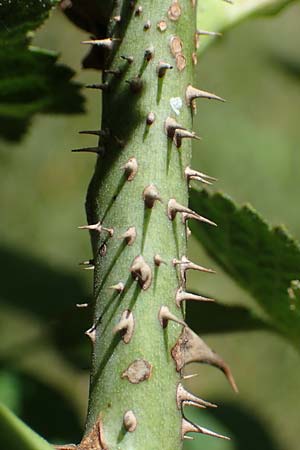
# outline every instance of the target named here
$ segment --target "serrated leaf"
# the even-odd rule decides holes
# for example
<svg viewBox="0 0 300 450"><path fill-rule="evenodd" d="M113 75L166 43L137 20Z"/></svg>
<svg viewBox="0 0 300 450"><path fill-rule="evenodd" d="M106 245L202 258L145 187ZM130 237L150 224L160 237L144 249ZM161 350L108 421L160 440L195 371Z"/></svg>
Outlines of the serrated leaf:
<svg viewBox="0 0 300 450"><path fill-rule="evenodd" d="M198 191L193 189L191 193L191 208L196 211L216 222L218 227L206 227L191 220L190 224L193 234L202 244L213 258L244 288L249 291L267 313L273 326L292 341L295 345L299 347L300 327L300 302L297 293L300 275L300 246L288 233L283 227L270 227L250 205L239 207L228 197L220 193L210 195L206 190Z"/></svg>
<svg viewBox="0 0 300 450"><path fill-rule="evenodd" d="M32 430L8 409L2 404L0 404L0 448L8 450L53 450L53 446L52 446L40 436Z"/></svg>
<svg viewBox="0 0 300 450"><path fill-rule="evenodd" d="M57 64L58 54L30 46L31 39L28 33L38 28L48 16L52 7L57 4L58 0L45 0L41 1L31 0L15 0L11 2L1 2L0 9L1 24L0 31L0 136L8 140L17 141L23 136L34 114L41 112L70 113L83 112L83 99L79 92L80 85L71 80L74 74L70 68Z"/></svg>
<svg viewBox="0 0 300 450"><path fill-rule="evenodd" d="M230 28L249 18L263 16L273 15L279 12L285 7L296 0L232 0L232 4L228 2L219 0L203 0L198 2L197 11L197 23L198 29L206 30L221 33ZM204 51L210 43L214 41L216 37L205 36L201 41L199 48L199 51Z"/></svg>

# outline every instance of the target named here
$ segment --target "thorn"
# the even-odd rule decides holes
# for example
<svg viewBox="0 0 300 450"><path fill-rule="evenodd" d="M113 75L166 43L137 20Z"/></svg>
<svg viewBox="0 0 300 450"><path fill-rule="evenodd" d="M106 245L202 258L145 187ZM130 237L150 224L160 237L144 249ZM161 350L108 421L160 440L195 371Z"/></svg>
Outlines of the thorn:
<svg viewBox="0 0 300 450"><path fill-rule="evenodd" d="M189 301L187 300L198 301L212 302L216 301L214 299L205 297L198 295L192 293L186 292L181 287L177 290L176 295L176 304L179 308L182 301Z"/></svg>
<svg viewBox="0 0 300 450"><path fill-rule="evenodd" d="M168 137L172 139L173 139L175 132L175 131L179 129L186 130L186 128L176 122L172 117L168 117L165 122L165 131Z"/></svg>
<svg viewBox="0 0 300 450"><path fill-rule="evenodd" d="M181 129L176 129L174 134L173 141L177 148L180 148L182 144L182 139L187 138L199 140L201 140L201 138L194 133L196 132L191 132L187 130Z"/></svg>
<svg viewBox="0 0 300 450"><path fill-rule="evenodd" d="M138 164L136 159L134 156L127 161L125 165L120 168L124 169L124 170L127 181L132 181L136 175L137 173L138 168Z"/></svg>
<svg viewBox="0 0 300 450"><path fill-rule="evenodd" d="M129 343L133 335L134 329L134 320L133 313L129 310L125 310L122 314L121 318L118 324L114 327L113 331L113 335L119 332L122 332L122 339L126 345L127 344Z"/></svg>
<svg viewBox="0 0 300 450"><path fill-rule="evenodd" d="M185 389L181 383L179 383L177 389L177 405L178 409L182 409L182 406L187 405L189 405L192 401L193 405L194 406L198 406L196 407L203 408L210 407L217 408L217 405L214 404L206 401L194 395Z"/></svg>
<svg viewBox="0 0 300 450"><path fill-rule="evenodd" d="M110 237L112 237L114 233L114 229L112 228L107 228L102 226L100 221L95 224L80 226L77 228L81 229L85 229L97 231L100 233L103 231L105 231L109 233Z"/></svg>
<svg viewBox="0 0 300 450"><path fill-rule="evenodd" d="M190 83L187 87L186 92L186 101L188 106L193 106L191 107L195 108L194 100L198 98L203 98L217 100L222 102L226 101L222 98L212 93L194 88Z"/></svg>
<svg viewBox="0 0 300 450"><path fill-rule="evenodd" d="M194 438L190 436L185 435L183 438L183 439L188 440L194 440Z"/></svg>
<svg viewBox="0 0 300 450"><path fill-rule="evenodd" d="M133 56L131 56L121 55L120 58L123 58L121 59L125 60L130 64L132 64L134 60Z"/></svg>
<svg viewBox="0 0 300 450"><path fill-rule="evenodd" d="M86 331L85 334L89 337L93 344L95 343L96 339L96 324L93 324L91 328Z"/></svg>
<svg viewBox="0 0 300 450"><path fill-rule="evenodd" d="M117 22L115 23L120 23L121 21L121 17L122 16L118 15L113 17L113 21Z"/></svg>
<svg viewBox="0 0 300 450"><path fill-rule="evenodd" d="M215 273L215 271L193 263L186 258L186 256L182 256L181 260L173 259L173 262L174 266L179 265L180 267L180 274L183 285L185 285L186 281L186 274L187 270L194 270L203 272L208 273Z"/></svg>
<svg viewBox="0 0 300 450"><path fill-rule="evenodd" d="M135 11L135 15L138 16L140 16L142 14L143 10L142 6L139 6Z"/></svg>
<svg viewBox="0 0 300 450"><path fill-rule="evenodd" d="M145 204L148 208L153 208L155 201L162 201L158 191L156 187L152 184L150 184L144 189L143 193L143 197Z"/></svg>
<svg viewBox="0 0 300 450"><path fill-rule="evenodd" d="M104 151L104 148L102 147L87 147L83 148L73 149L70 151L75 152L82 152L91 153L95 153L99 155L103 155Z"/></svg>
<svg viewBox="0 0 300 450"><path fill-rule="evenodd" d="M144 30L146 31L150 29L151 27L151 23L149 19L144 25Z"/></svg>
<svg viewBox="0 0 300 450"><path fill-rule="evenodd" d="M155 119L155 113L153 112L149 112L146 119L146 124L150 126L151 125L154 123Z"/></svg>
<svg viewBox="0 0 300 450"><path fill-rule="evenodd" d="M96 89L100 90L107 91L109 86L107 82L103 83L95 84L89 84L85 85L86 88L91 89Z"/></svg>
<svg viewBox="0 0 300 450"><path fill-rule="evenodd" d="M94 270L95 268L94 264L93 266L85 267L82 269L87 270Z"/></svg>
<svg viewBox="0 0 300 450"><path fill-rule="evenodd" d="M214 432L207 429L194 424L185 418L183 418L182 421L182 427L181 431L182 439L184 439L186 433L192 432L199 433L227 440L231 439L227 437Z"/></svg>
<svg viewBox="0 0 300 450"><path fill-rule="evenodd" d="M161 78L165 76L167 70L173 69L173 66L167 63L160 61L157 66L157 74L159 78Z"/></svg>
<svg viewBox="0 0 300 450"><path fill-rule="evenodd" d="M137 420L135 415L131 409L124 414L123 421L123 422L125 429L129 432L134 432L137 426Z"/></svg>
<svg viewBox="0 0 300 450"><path fill-rule="evenodd" d="M89 304L87 303L77 303L76 306L78 308L85 308L89 306Z"/></svg>
<svg viewBox="0 0 300 450"><path fill-rule="evenodd" d="M218 368L224 373L229 383L234 391L238 393L238 389L230 369L229 367L218 354L211 350L207 344L195 333L188 327L186 326L183 330L181 335L177 343L172 350L172 355L176 363L177 371L181 371L181 369L190 363L195 362L208 364Z"/></svg>
<svg viewBox="0 0 300 450"><path fill-rule="evenodd" d="M136 228L133 226L127 229L125 233L120 236L119 239L125 239L127 244L127 245L131 246L134 242L136 238L137 234L136 232Z"/></svg>
<svg viewBox="0 0 300 450"><path fill-rule="evenodd" d="M83 261L79 263L80 267L82 265L94 265L94 260L92 259L84 261Z"/></svg>
<svg viewBox="0 0 300 450"><path fill-rule="evenodd" d="M161 256L158 254L157 253L154 257L154 263L156 266L160 266L163 262L163 264L167 264L166 262L162 260Z"/></svg>
<svg viewBox="0 0 300 450"><path fill-rule="evenodd" d="M103 71L105 72L104 73L113 75L117 77L119 77L123 74L122 73L120 69L107 69Z"/></svg>
<svg viewBox="0 0 300 450"><path fill-rule="evenodd" d="M84 131L79 131L79 134L96 135L99 136L106 136L106 132L102 130L82 130Z"/></svg>
<svg viewBox="0 0 300 450"><path fill-rule="evenodd" d="M158 316L159 320L160 323L163 328L166 328L170 320L179 324L185 327L186 325L186 323L182 320L178 318L173 314L172 314L167 306L161 306Z"/></svg>
<svg viewBox="0 0 300 450"><path fill-rule="evenodd" d="M152 58L153 60L154 54L154 48L152 45L151 47L145 50L144 55L144 59L149 62Z"/></svg>
<svg viewBox="0 0 300 450"><path fill-rule="evenodd" d="M194 219L201 222L206 223L213 226L217 227L217 224L214 222L196 213L191 213L183 212L182 215L182 220L185 225L187 221L191 219Z"/></svg>
<svg viewBox="0 0 300 450"><path fill-rule="evenodd" d="M115 40L119 40L121 39L111 38L108 38L104 39L97 39L87 40L80 42L83 44L88 44L95 45L103 47L110 49L112 49L114 44L113 44Z"/></svg>
<svg viewBox="0 0 300 450"><path fill-rule="evenodd" d="M143 82L141 78L139 77L135 77L130 80L126 80L126 83L128 83L131 91L134 93L138 93L142 90L143 86Z"/></svg>
<svg viewBox="0 0 300 450"><path fill-rule="evenodd" d="M138 281L141 286L143 290L147 290L150 286L152 281L152 275L150 266L145 262L144 258L140 255L135 258L130 268L130 272L131 272L134 279Z"/></svg>
<svg viewBox="0 0 300 450"><path fill-rule="evenodd" d="M183 375L181 378L185 380L194 378L200 375L198 374L200 373L195 373L193 374Z"/></svg>
<svg viewBox="0 0 300 450"><path fill-rule="evenodd" d="M188 182L191 180L196 180L201 182L205 184L211 185L213 181L217 181L217 179L209 176L205 174L192 169L188 166L187 166L184 173L185 173L185 178L186 176Z"/></svg>
<svg viewBox="0 0 300 450"><path fill-rule="evenodd" d="M125 283L120 282L114 285L110 286L109 285L109 289L111 289L117 291L118 293L122 293L123 292L125 287L124 284Z"/></svg>
<svg viewBox="0 0 300 450"><path fill-rule="evenodd" d="M176 199L172 198L171 198L168 203L167 211L168 217L170 220L174 220L178 212L180 213L184 213L197 214L189 208L182 205L177 202Z"/></svg>
<svg viewBox="0 0 300 450"><path fill-rule="evenodd" d="M218 36L222 36L222 33L218 32L204 30L198 29L200 30L196 30L196 34L199 35Z"/></svg>

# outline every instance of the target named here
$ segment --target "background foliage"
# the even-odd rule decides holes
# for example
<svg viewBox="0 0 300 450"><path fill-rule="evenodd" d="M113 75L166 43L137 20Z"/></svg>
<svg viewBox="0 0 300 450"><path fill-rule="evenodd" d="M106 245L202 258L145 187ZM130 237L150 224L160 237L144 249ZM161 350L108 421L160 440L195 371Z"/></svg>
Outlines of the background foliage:
<svg viewBox="0 0 300 450"><path fill-rule="evenodd" d="M94 140L77 134L80 129L93 129L99 125L100 101L97 92L86 93L88 114L75 116L36 116L26 138L18 146L1 141L0 196L3 214L0 226L0 258L2 267L0 329L0 399L30 426L52 442L75 442L79 440L86 407L89 346L83 333L90 322L89 311L75 308L75 304L88 300L91 289L91 273L80 270L76 263L91 257L87 236L76 229L78 225L85 223L84 204L85 191L94 163L94 156L70 155L70 148L95 142ZM225 106L206 102L198 104L195 128L205 139L194 150L194 167L219 178L215 188L231 195L240 203L249 202L273 224L284 223L300 239L300 219L297 209L299 189L299 135L300 83L299 27L300 7L296 4L276 18L260 19L244 24L224 36L204 55L199 57L198 85L229 99ZM270 319L246 290L238 287L219 267L217 276L190 276L189 283L192 289L215 297L226 306L251 307L251 331L241 331L224 334L215 334L214 304L201 309L198 331L209 333L205 338L231 365L240 388L239 397L231 393L220 374L208 367L194 367L201 375L190 381L189 388L208 400L216 401L221 407L215 411L189 411L198 415L197 421L234 437L232 442L220 442L202 436L187 444L186 449L196 449L199 439L207 449L231 450L235 449L286 450L297 448L299 400L295 394L300 388L298 373L300 363L298 351L279 336L264 329L264 323ZM35 37L34 45L61 51L61 61L70 66L78 73L76 80L83 83L94 82L99 74L80 71L80 62L84 52L79 43L85 35L67 22L57 11ZM192 240L190 246L191 259L209 266L216 266L196 240ZM208 326L201 331L201 321Z"/></svg>

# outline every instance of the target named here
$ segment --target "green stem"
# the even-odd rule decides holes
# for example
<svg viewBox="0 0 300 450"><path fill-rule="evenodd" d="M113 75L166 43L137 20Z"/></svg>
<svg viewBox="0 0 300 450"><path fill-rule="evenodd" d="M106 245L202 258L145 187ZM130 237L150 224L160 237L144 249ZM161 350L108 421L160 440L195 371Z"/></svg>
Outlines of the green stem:
<svg viewBox="0 0 300 450"><path fill-rule="evenodd" d="M95 426L101 422L101 436L96 448L148 450L174 450L182 448L181 429L182 415L176 404L176 391L180 376L171 352L182 330L182 325L167 320L163 312L160 324L159 313L161 307L166 306L179 320L183 320L183 311L175 304L175 295L180 283L179 269L172 262L186 254L186 231L180 213L172 221L168 215L168 201L173 198L183 205L188 205L188 188L184 170L191 162L191 139L171 138L175 130L169 127L169 138L166 133L165 124L169 116L190 131L192 122L191 108L186 103L185 94L188 84L192 83L195 21L196 14L191 1L145 0L138 4L124 0L113 10L113 17L121 16L120 22L112 19L109 31L111 37L118 39L112 42L114 48L108 69L117 70L117 74L104 73L104 82L108 83L108 89L104 91L102 129L105 133L100 138L100 152L93 177L89 187L86 206L89 224L100 223L114 232L91 230L95 270L94 292L95 304L94 319L95 329L90 334L94 338L86 440L95 434ZM126 328L121 333L114 330L126 310L131 311L128 324L134 323L134 329ZM126 411L132 411L136 420L135 432L128 431L123 423ZM132 245L128 245L128 239L120 237L131 227L135 227L136 237ZM137 163L137 172L133 171L122 168L133 157ZM132 269L133 260L141 255L146 265ZM109 288L120 283L124 285L122 292ZM159 266L153 259L159 254L163 262ZM160 62L170 64L174 68L166 68ZM155 188L160 199L155 198ZM133 57L129 61L121 57Z"/></svg>

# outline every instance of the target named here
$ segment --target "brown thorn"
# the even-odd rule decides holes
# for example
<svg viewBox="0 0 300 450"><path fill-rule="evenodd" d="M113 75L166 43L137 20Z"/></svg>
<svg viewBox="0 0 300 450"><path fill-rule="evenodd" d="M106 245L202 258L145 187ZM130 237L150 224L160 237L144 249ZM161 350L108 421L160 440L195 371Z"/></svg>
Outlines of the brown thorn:
<svg viewBox="0 0 300 450"><path fill-rule="evenodd" d="M138 170L138 165L137 161L135 157L131 157L122 168L124 170L127 181L132 181L136 175Z"/></svg>
<svg viewBox="0 0 300 450"><path fill-rule="evenodd" d="M124 233L118 238L121 239L125 239L127 244L127 245L131 246L135 241L137 235L136 228L133 226L127 229L125 233Z"/></svg>
<svg viewBox="0 0 300 450"><path fill-rule="evenodd" d="M130 64L132 64L134 60L133 56L121 55L120 58L126 61Z"/></svg>
<svg viewBox="0 0 300 450"><path fill-rule="evenodd" d="M172 314L167 306L164 305L160 308L158 316L159 320L160 323L163 328L166 328L170 320L181 325L185 327L186 325L186 323L182 320L178 318L173 314Z"/></svg>
<svg viewBox="0 0 300 450"><path fill-rule="evenodd" d="M157 66L157 74L159 78L160 78L164 77L167 71L168 70L173 69L173 66L168 63L166 63L162 61L160 61Z"/></svg>
<svg viewBox="0 0 300 450"><path fill-rule="evenodd" d="M94 260L92 259L88 260L86 260L79 263L80 266L84 265L82 266L90 265L94 265Z"/></svg>
<svg viewBox="0 0 300 450"><path fill-rule="evenodd" d="M92 327L85 331L85 333L90 339L93 344L95 343L96 339L96 324L93 324Z"/></svg>
<svg viewBox="0 0 300 450"><path fill-rule="evenodd" d="M113 330L113 334L120 332L122 333L122 339L126 345L129 343L133 335L134 329L134 318L133 313L129 310L125 310L122 314L121 318L117 325L115 326Z"/></svg>
<svg viewBox="0 0 300 450"><path fill-rule="evenodd" d="M146 206L147 207L151 209L154 205L156 200L157 201L162 201L158 191L155 185L151 184L144 189L143 194L143 199Z"/></svg>
<svg viewBox="0 0 300 450"><path fill-rule="evenodd" d="M135 280L137 280L141 286L143 290L147 290L150 286L152 281L152 274L150 266L146 263L143 257L144 256L139 255L134 259L132 264L130 268L130 271Z"/></svg>
<svg viewBox="0 0 300 450"><path fill-rule="evenodd" d="M175 131L179 129L186 130L186 128L176 122L176 120L171 117L168 117L165 122L165 131L167 135L170 139L173 139L175 132Z"/></svg>
<svg viewBox="0 0 300 450"><path fill-rule="evenodd" d="M149 19L144 25L144 30L146 31L150 29L151 27L151 22Z"/></svg>
<svg viewBox="0 0 300 450"><path fill-rule="evenodd" d="M155 113L153 112L149 112L146 119L146 124L150 126L151 125L154 123L155 119Z"/></svg>
<svg viewBox="0 0 300 450"><path fill-rule="evenodd" d="M108 287L110 288L108 289L111 289L117 291L118 293L122 293L123 292L125 287L123 282L120 282L116 284Z"/></svg>
<svg viewBox="0 0 300 450"><path fill-rule="evenodd" d="M144 54L144 58L148 63L152 58L153 60L154 54L154 47L153 46L149 47L149 48L145 50Z"/></svg>
<svg viewBox="0 0 300 450"><path fill-rule="evenodd" d="M204 30L198 29L200 30L196 30L196 34L200 35L215 36L222 36L222 33L218 32Z"/></svg>
<svg viewBox="0 0 300 450"><path fill-rule="evenodd" d="M217 405L214 404L206 401L196 396L185 389L181 383L179 383L177 389L177 396L176 394L177 401L177 405L178 409L182 409L182 406L186 405L190 405L192 402L194 407L195 406L196 406L200 408L204 408L208 407L217 408Z"/></svg>
<svg viewBox="0 0 300 450"><path fill-rule="evenodd" d="M100 233L103 231L107 232L110 236L111 237L112 237L114 233L114 229L112 228L107 228L102 226L101 222L97 222L96 224L93 224L81 226L80 226L77 228L86 230L84 229L92 230L96 231Z"/></svg>
<svg viewBox="0 0 300 450"><path fill-rule="evenodd" d="M206 223L213 226L217 227L217 224L214 222L196 213L192 213L184 212L182 214L182 220L185 225L187 221L191 219L194 219L201 222Z"/></svg>
<svg viewBox="0 0 300 450"><path fill-rule="evenodd" d="M79 131L79 134L96 135L99 136L106 136L106 132L102 130L82 130L84 131Z"/></svg>
<svg viewBox="0 0 300 450"><path fill-rule="evenodd" d="M91 89L96 89L105 91L108 90L109 85L106 82L104 83L89 84L85 85L86 88Z"/></svg>
<svg viewBox="0 0 300 450"><path fill-rule="evenodd" d="M191 132L187 130L179 129L175 129L174 138L173 136L173 141L177 148L180 148L182 144L182 139L189 138L187 139L192 139L201 140L201 137L198 136L194 133L196 132Z"/></svg>
<svg viewBox="0 0 300 450"><path fill-rule="evenodd" d="M226 101L222 98L212 93L202 90L195 88L191 85L190 84L187 86L186 93L186 101L188 106L192 106L193 108L193 101L198 98L203 98L217 100L222 102Z"/></svg>
<svg viewBox="0 0 300 450"><path fill-rule="evenodd" d="M135 415L132 410L128 410L130 411L126 411L123 417L123 422L125 429L129 432L134 432L137 426L137 420Z"/></svg>
<svg viewBox="0 0 300 450"><path fill-rule="evenodd" d="M75 152L80 152L91 153L95 153L99 155L103 155L104 151L104 148L102 147L87 147L83 148L73 149L70 151Z"/></svg>
<svg viewBox="0 0 300 450"><path fill-rule="evenodd" d="M185 418L183 416L182 423L182 427L181 431L182 439L184 439L185 434L191 432L199 433L227 440L231 439L227 437L214 432L207 429L194 424Z"/></svg>
<svg viewBox="0 0 300 450"><path fill-rule="evenodd" d="M136 10L135 9L135 14L136 16L140 16L142 14L143 10L142 6L138 6Z"/></svg>
<svg viewBox="0 0 300 450"><path fill-rule="evenodd" d="M174 220L178 212L181 213L186 213L197 214L189 208L182 205L177 202L176 199L172 198L168 201L167 212L168 217L170 220Z"/></svg>
<svg viewBox="0 0 300 450"><path fill-rule="evenodd" d="M154 257L154 264L159 267L162 264L168 264L164 261L163 260L159 254L156 254Z"/></svg>
<svg viewBox="0 0 300 450"><path fill-rule="evenodd" d="M187 178L188 182L191 180L196 180L206 184L212 184L213 181L217 181L217 179L213 177L209 176L205 174L192 169L188 166L187 166L184 173L185 173L185 177Z"/></svg>
<svg viewBox="0 0 300 450"><path fill-rule="evenodd" d="M216 273L213 269L209 269L202 266L196 264L187 259L186 256L182 256L181 260L173 259L173 265L179 265L182 271L183 270L185 272L188 270L194 270L203 272L208 273Z"/></svg>
<svg viewBox="0 0 300 450"><path fill-rule="evenodd" d="M176 304L179 308L180 306L182 301L190 301L188 300L197 301L212 302L216 301L214 299L205 297L198 295L192 293L186 292L181 287L177 290L176 295Z"/></svg>
<svg viewBox="0 0 300 450"><path fill-rule="evenodd" d="M104 39L97 39L87 40L80 42L83 44L88 44L95 45L108 48L108 49L112 49L114 41L120 40L121 39L111 38L108 38Z"/></svg>
<svg viewBox="0 0 300 450"><path fill-rule="evenodd" d="M172 350L172 355L176 363L177 371L181 371L181 369L190 363L195 362L208 364L218 368L224 373L229 383L234 391L238 392L237 386L229 367L218 354L211 350L207 344L195 333L188 327L186 326L183 330L181 335L178 341Z"/></svg>

